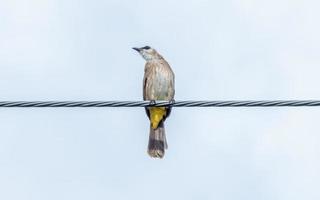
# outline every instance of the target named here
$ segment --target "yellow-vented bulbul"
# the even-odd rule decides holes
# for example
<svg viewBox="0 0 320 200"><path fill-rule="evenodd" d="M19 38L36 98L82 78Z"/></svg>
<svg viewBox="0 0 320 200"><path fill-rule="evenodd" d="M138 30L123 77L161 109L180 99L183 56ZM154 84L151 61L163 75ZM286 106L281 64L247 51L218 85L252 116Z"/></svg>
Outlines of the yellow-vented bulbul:
<svg viewBox="0 0 320 200"><path fill-rule="evenodd" d="M146 61L144 72L143 85L143 100L147 100L154 101L158 100L173 101L175 92L174 85L174 74L171 68L166 60L154 49L148 46L140 48L132 48L138 52ZM145 109L150 121L150 129L148 149L148 153L151 157L158 158L163 158L165 153L165 149L167 149L167 144L164 125L164 122L169 115L171 111L171 107L148 107Z"/></svg>

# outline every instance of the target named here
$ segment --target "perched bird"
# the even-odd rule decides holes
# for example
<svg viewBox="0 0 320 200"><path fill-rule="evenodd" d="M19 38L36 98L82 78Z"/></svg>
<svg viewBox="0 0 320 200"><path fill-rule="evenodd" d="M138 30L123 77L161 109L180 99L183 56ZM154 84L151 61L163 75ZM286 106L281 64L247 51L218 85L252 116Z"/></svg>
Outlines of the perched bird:
<svg viewBox="0 0 320 200"><path fill-rule="evenodd" d="M132 48L135 50L146 60L144 71L143 86L143 100L147 100L154 101L159 100L174 101L174 96L175 92L174 85L174 74L171 68L166 60L154 49L148 46L140 48ZM168 146L167 144L165 132L164 122L169 115L171 111L171 107L145 107L146 113L150 121L150 128L148 149L148 153L151 157L158 158L163 158L163 157Z"/></svg>

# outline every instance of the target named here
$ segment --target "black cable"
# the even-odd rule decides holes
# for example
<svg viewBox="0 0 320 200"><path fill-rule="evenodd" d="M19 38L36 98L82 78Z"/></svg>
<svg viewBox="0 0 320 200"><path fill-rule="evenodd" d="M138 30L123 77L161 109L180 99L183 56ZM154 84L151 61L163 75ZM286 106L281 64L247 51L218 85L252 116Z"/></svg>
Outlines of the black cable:
<svg viewBox="0 0 320 200"><path fill-rule="evenodd" d="M177 101L173 102L163 101L0 101L0 107L139 107L158 106L187 107L290 107L313 106L320 106L320 100L270 100L268 101Z"/></svg>

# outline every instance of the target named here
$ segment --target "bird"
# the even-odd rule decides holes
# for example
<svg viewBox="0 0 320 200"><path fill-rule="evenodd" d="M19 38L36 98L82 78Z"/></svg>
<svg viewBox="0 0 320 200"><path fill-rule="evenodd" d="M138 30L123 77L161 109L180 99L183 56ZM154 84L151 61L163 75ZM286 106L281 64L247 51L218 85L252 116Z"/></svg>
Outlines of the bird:
<svg viewBox="0 0 320 200"><path fill-rule="evenodd" d="M137 51L142 57L146 61L144 69L143 86L143 100L147 100L151 102L154 102L158 100L163 100L168 101L174 103L175 87L175 77L174 73L169 64L157 51L149 46L145 46L140 48L134 47L133 49ZM145 111L150 121L150 127L148 147L147 151L150 157L155 158L163 158L165 154L165 150L168 148L165 131L164 122L169 116L171 112L171 106L167 106L163 107L145 107Z"/></svg>

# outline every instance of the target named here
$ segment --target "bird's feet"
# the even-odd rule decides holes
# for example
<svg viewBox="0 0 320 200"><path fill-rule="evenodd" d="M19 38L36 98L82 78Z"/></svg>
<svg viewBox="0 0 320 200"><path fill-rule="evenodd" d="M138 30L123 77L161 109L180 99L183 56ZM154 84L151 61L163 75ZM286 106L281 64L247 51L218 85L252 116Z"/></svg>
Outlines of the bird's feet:
<svg viewBox="0 0 320 200"><path fill-rule="evenodd" d="M173 99L169 101L169 106L171 106L175 104L175 100Z"/></svg>
<svg viewBox="0 0 320 200"><path fill-rule="evenodd" d="M151 106L156 105L156 101L154 100L150 100L149 106L150 105Z"/></svg>

